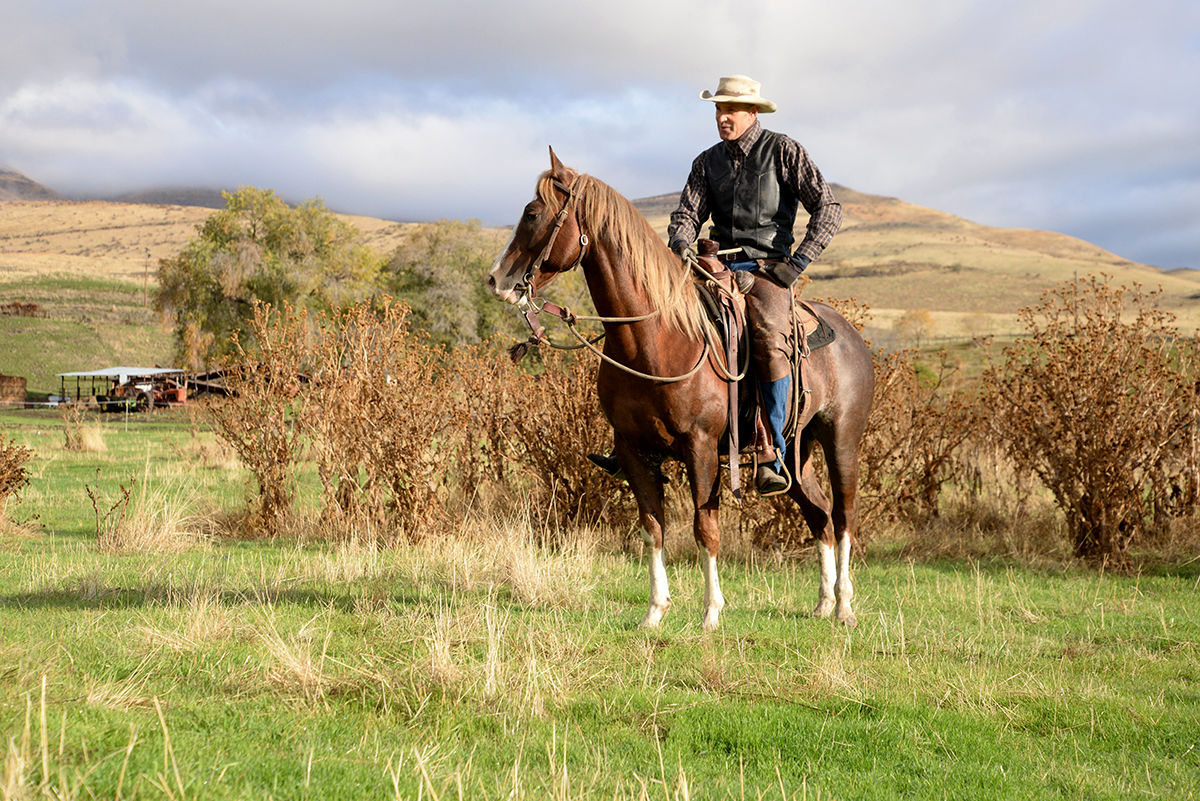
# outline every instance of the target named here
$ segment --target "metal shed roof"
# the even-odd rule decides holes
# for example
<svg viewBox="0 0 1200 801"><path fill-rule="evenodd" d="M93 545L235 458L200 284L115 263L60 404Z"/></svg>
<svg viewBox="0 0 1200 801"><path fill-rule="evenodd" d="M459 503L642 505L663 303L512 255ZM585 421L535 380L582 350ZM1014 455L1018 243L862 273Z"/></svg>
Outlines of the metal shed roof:
<svg viewBox="0 0 1200 801"><path fill-rule="evenodd" d="M125 366L117 366L94 371L72 372L56 374L61 378L71 377L86 378L116 378L122 383L126 382L130 376L139 377L146 377L163 374L182 373L186 371L176 368L138 367Z"/></svg>

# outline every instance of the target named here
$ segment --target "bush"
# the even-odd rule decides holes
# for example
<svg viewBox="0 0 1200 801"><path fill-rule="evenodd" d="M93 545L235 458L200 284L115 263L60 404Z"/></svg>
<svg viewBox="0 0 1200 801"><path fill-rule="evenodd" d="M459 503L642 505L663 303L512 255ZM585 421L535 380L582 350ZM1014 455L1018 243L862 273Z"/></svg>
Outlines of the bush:
<svg viewBox="0 0 1200 801"><path fill-rule="evenodd" d="M1128 559L1128 549L1158 518L1196 510L1197 364L1195 345L1180 340L1170 314L1153 307L1158 293L1145 293L1139 286L1114 288L1107 280L1093 277L1061 285L1045 294L1039 306L1021 310L1020 317L1031 335L1004 349L1002 364L989 367L984 377L992 433L1000 440L1019 469L1034 473L1052 492L1066 519L1075 556L1094 564L1122 564Z"/></svg>
<svg viewBox="0 0 1200 801"><path fill-rule="evenodd" d="M295 473L301 454L302 432L297 420L303 415L307 396L304 386L308 364L308 317L304 310L297 311L286 305L280 310L255 302L248 325L251 345L244 344L237 332L232 337L230 345L232 354L227 360L227 383L232 396L210 406L212 419L218 436L232 447L254 478L259 493L248 525L270 536L282 533L289 521L295 496Z"/></svg>
<svg viewBox="0 0 1200 801"><path fill-rule="evenodd" d="M399 531L411 540L446 522L444 486L453 461L452 431L462 427L461 403L449 389L450 370L444 362L442 349L433 345L427 333L410 330L409 308L385 298L376 308L363 303L344 313L321 320L310 359L315 367L301 424L312 443L322 484L326 518L342 529L362 523L374 531Z"/></svg>
<svg viewBox="0 0 1200 801"><path fill-rule="evenodd" d="M29 482L29 477L26 465L33 456L33 451L6 439L3 435L0 435L0 514L3 514L9 500L18 497L20 492Z"/></svg>
<svg viewBox="0 0 1200 801"><path fill-rule="evenodd" d="M532 480L531 498L535 518L560 524L586 525L607 523L625 525L634 518L629 504L616 504L620 495L627 492L625 483L614 480L585 459L588 452L605 452L612 442L611 428L600 409L596 388L598 361L588 353L578 357L543 348L539 351L545 368L538 376L518 371L514 373L516 407L510 410L507 420L514 444L512 456Z"/></svg>
<svg viewBox="0 0 1200 801"><path fill-rule="evenodd" d="M918 362L916 351L908 350L892 353L877 352L875 356L876 387L870 421L864 438L860 464L859 526L868 530L872 521L905 519L918 524L939 515L939 498L944 484L964 472L960 452L977 424L975 400L959 385L957 373L947 360L945 353L940 353L936 371Z"/></svg>

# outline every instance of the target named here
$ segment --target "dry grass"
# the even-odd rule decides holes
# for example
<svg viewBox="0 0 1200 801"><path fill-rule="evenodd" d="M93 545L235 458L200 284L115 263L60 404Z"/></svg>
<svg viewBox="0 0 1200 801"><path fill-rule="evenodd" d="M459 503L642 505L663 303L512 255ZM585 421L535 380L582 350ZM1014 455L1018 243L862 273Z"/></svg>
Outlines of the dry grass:
<svg viewBox="0 0 1200 801"><path fill-rule="evenodd" d="M88 413L85 407L80 404L67 404L62 408L63 430L63 448L68 451L82 453L104 453L108 450L101 427L86 422Z"/></svg>
<svg viewBox="0 0 1200 801"><path fill-rule="evenodd" d="M175 553L206 545L209 538L204 532L202 522L193 512L195 500L189 491L152 480L148 467L141 481L131 478L127 484L122 483L118 490L107 495L101 491L97 471L97 485L85 487L92 501L96 528L96 541L101 551L115 553Z"/></svg>
<svg viewBox="0 0 1200 801"><path fill-rule="evenodd" d="M0 272L0 282L38 275L68 274L142 281L148 271L151 281L159 260L177 255L195 234L195 230L214 210L209 208L100 202L40 201L8 201L3 204L4 214L0 216L0 261L5 269ZM390 252L419 225L336 214L363 232L365 243L379 252Z"/></svg>

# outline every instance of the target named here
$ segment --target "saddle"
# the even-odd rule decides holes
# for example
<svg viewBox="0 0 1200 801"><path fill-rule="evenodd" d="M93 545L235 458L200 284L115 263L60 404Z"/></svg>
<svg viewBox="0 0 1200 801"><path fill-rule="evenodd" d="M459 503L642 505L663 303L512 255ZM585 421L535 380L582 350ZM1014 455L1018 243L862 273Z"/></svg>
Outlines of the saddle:
<svg viewBox="0 0 1200 801"><path fill-rule="evenodd" d="M726 445L732 493L740 499L739 454L763 452L769 441L765 426L758 415L758 392L746 392L745 405L740 403L740 383L751 373L745 312L746 306L744 294L751 288L755 280L770 280L745 271L731 271L718 258L716 241L700 238L698 263L693 265L693 279L700 299L716 331L720 350L724 357L724 368L718 367L729 386ZM810 353L835 341L835 332L811 305L793 296L793 330L788 337L792 345L790 357L793 389L801 400L792 406L798 413L802 408L805 390L805 360ZM750 442L745 448L740 445L743 432ZM794 429L799 420L790 419L787 426Z"/></svg>

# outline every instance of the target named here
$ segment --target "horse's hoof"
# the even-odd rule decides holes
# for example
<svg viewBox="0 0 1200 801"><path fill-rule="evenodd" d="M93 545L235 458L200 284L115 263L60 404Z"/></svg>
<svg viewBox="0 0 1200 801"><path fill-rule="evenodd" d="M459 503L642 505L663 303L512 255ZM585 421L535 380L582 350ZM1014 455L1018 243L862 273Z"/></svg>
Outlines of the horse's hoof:
<svg viewBox="0 0 1200 801"><path fill-rule="evenodd" d="M827 618L832 615L834 608L834 602L828 598L819 602L810 615L815 618Z"/></svg>
<svg viewBox="0 0 1200 801"><path fill-rule="evenodd" d="M853 612L849 612L842 613L837 616L837 620L848 628L855 628L857 625L857 620Z"/></svg>
<svg viewBox="0 0 1200 801"><path fill-rule="evenodd" d="M657 628L666 612L668 607L651 607L639 625L639 628L648 629Z"/></svg>
<svg viewBox="0 0 1200 801"><path fill-rule="evenodd" d="M719 613L715 612L710 612L705 615L702 624L703 631L713 631L719 628L720 623L719 618Z"/></svg>

